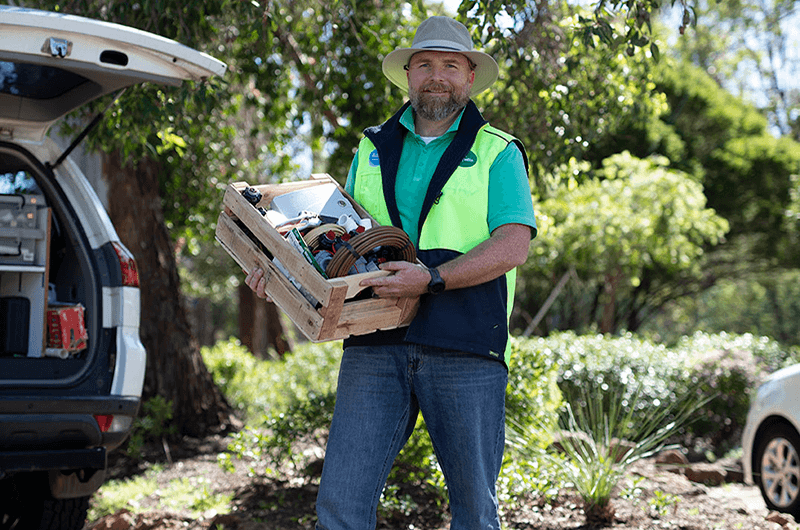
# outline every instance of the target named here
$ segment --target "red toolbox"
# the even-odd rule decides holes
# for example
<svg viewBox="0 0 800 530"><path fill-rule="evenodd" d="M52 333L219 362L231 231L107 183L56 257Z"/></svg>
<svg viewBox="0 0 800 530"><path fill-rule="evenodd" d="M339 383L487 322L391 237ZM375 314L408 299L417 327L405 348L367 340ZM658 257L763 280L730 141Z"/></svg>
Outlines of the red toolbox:
<svg viewBox="0 0 800 530"><path fill-rule="evenodd" d="M84 308L81 304L71 305L52 304L48 306L47 314L48 334L48 347L62 349L72 352L77 352L86 348L88 340L84 317Z"/></svg>

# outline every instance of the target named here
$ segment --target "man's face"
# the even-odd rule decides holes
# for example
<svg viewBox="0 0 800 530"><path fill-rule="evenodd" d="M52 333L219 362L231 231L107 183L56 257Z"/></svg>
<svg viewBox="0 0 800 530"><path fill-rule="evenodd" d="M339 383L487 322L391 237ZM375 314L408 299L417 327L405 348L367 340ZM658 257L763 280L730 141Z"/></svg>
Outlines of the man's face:
<svg viewBox="0 0 800 530"><path fill-rule="evenodd" d="M474 73L466 56L458 53L444 52L418 52L412 56L409 62L407 73L410 102L417 114L430 121L442 121L463 108L469 102L471 89L474 79Z"/></svg>

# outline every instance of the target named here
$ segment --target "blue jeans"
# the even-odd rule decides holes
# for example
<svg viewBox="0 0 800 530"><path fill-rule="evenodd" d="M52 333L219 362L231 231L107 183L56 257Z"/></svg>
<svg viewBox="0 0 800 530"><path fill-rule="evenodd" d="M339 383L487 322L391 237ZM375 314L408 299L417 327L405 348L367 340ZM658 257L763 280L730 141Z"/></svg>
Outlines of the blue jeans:
<svg viewBox="0 0 800 530"><path fill-rule="evenodd" d="M501 362L469 354L410 344L377 347L350 347L345 349L341 364L336 401L317 502L318 530L363 530L375 528L378 503L393 462L413 431L418 413L422 413L448 487L451 516L451 530L498 530L500 526L497 510L496 483L502 462L504 439L506 368Z"/></svg>

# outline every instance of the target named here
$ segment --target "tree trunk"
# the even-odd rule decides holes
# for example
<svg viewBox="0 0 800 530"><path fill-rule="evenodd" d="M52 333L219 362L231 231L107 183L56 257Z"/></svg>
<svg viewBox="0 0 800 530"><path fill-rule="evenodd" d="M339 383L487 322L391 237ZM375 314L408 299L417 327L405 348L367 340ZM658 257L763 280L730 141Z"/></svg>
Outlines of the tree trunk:
<svg viewBox="0 0 800 530"><path fill-rule="evenodd" d="M606 334L615 332L616 314L616 299L618 284L621 277L621 272L618 267L613 274L609 273L606 274L604 288L604 301L600 327L601 333Z"/></svg>
<svg viewBox="0 0 800 530"><path fill-rule="evenodd" d="M215 329L213 319L213 307L211 301L207 298L202 298L184 297L184 302L187 308L187 312L192 332L196 339L200 347L213 346L215 341Z"/></svg>
<svg viewBox="0 0 800 530"><path fill-rule="evenodd" d="M255 355L264 359L270 358L269 347L273 348L279 357L283 357L286 352L291 350L291 344L283 328L277 306L257 297L249 287L242 282L239 287L239 336L242 343Z"/></svg>
<svg viewBox="0 0 800 530"><path fill-rule="evenodd" d="M216 386L202 359L197 342L192 333L180 292L179 276L172 243L165 224L159 193L159 165L150 159L143 160L133 167L123 167L121 153L115 152L103 156L103 172L109 183L109 212L122 242L133 254L137 262L141 292L141 319L140 334L147 353L147 364L143 396L145 400L156 395L162 396L173 404L173 422L180 434L200 436L229 429L238 424L231 408Z"/></svg>

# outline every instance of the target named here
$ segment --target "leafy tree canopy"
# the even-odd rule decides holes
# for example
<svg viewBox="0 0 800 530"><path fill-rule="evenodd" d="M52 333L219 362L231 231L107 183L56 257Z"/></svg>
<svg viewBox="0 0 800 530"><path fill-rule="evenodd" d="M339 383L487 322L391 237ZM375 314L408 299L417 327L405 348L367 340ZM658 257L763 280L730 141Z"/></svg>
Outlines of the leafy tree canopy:
<svg viewBox="0 0 800 530"><path fill-rule="evenodd" d="M572 271L584 285L582 296L596 297L580 326L600 325L600 309L605 307L615 312L610 332L640 321L642 309L651 310L688 280L702 277L705 246L720 242L728 229L728 223L707 206L702 186L684 173L670 168L665 158L638 159L626 152L607 158L600 170L593 170L588 163L573 163L561 168L573 185L561 186L548 198L537 205L540 234L525 269L527 281ZM569 311L586 303L565 303L564 310ZM625 303L625 308L608 307L615 299ZM650 298L635 305L638 291ZM580 186L570 176L582 174Z"/></svg>

